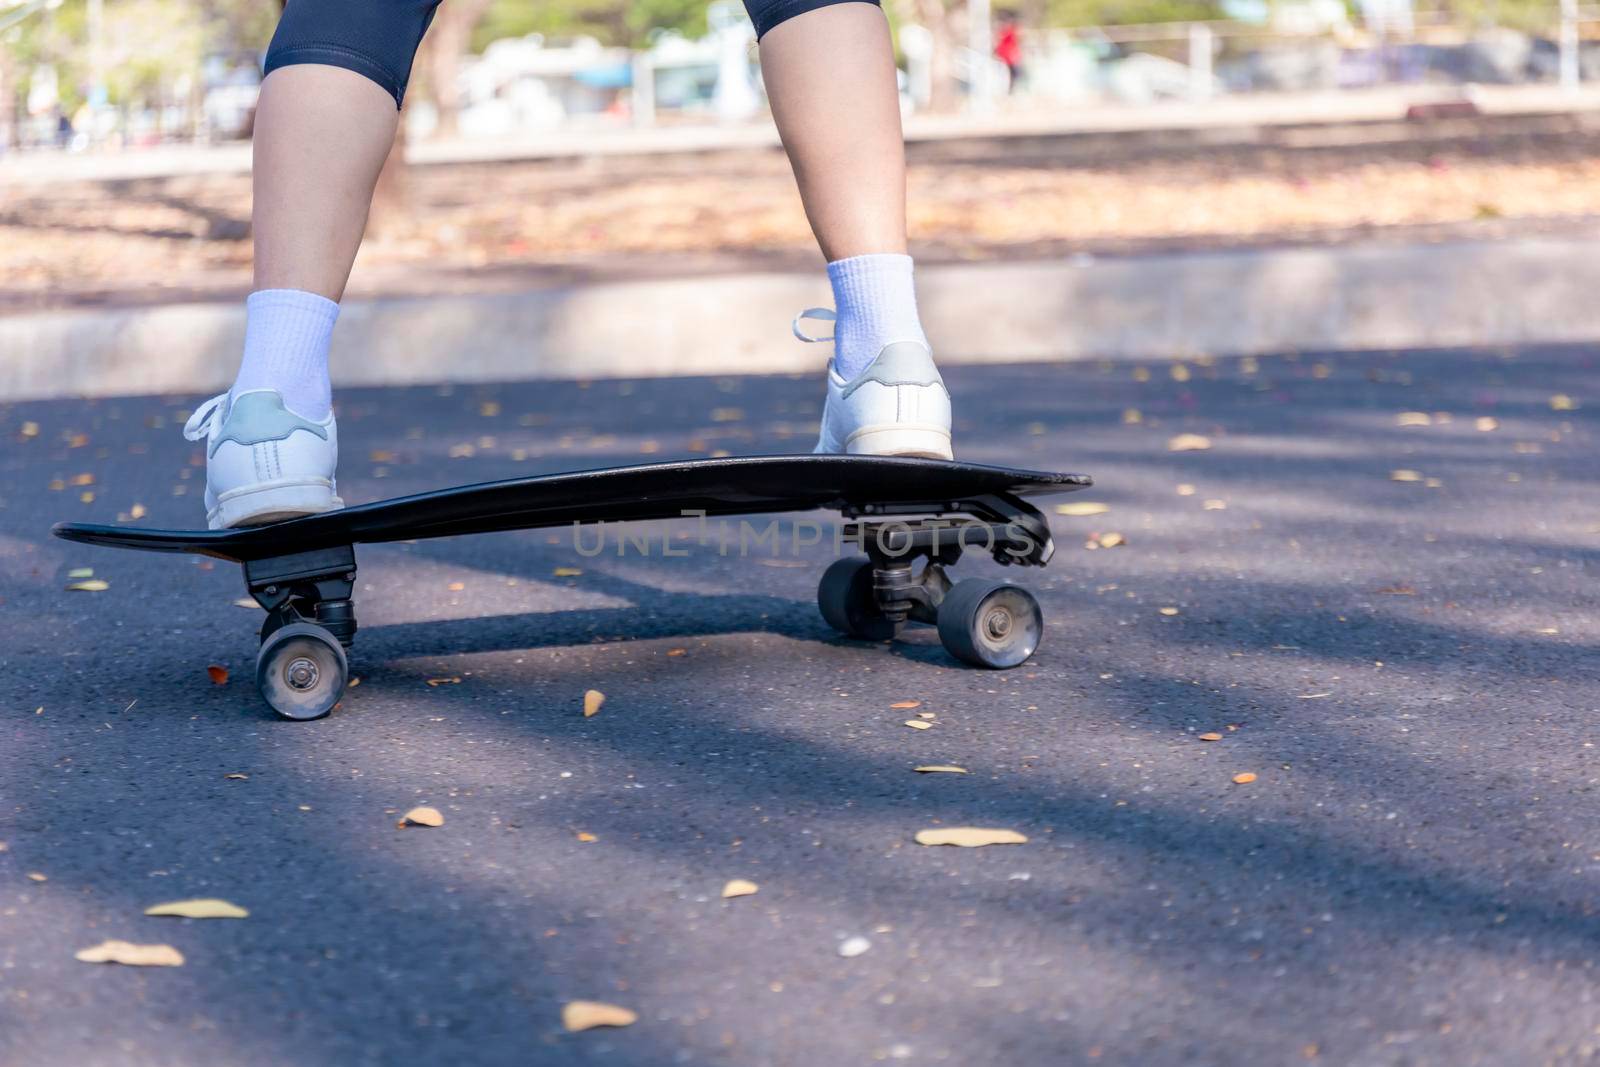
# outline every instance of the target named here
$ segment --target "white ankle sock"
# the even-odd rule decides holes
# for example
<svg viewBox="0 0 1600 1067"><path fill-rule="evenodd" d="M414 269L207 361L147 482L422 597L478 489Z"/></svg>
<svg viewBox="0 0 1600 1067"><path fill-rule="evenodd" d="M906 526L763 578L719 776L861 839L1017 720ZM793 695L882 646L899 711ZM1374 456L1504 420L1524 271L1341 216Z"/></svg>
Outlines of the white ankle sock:
<svg viewBox="0 0 1600 1067"><path fill-rule="evenodd" d="M836 312L834 369L839 376L849 381L861 373L879 354L885 345L901 341L927 342L917 312L913 281L913 260L908 254L867 254L831 262L826 266L834 294Z"/></svg>
<svg viewBox="0 0 1600 1067"><path fill-rule="evenodd" d="M331 334L339 313L338 304L319 295L289 288L254 291L247 299L247 324L244 351L238 375L230 391L233 396L254 389L272 389L280 393L287 408L306 419L321 420L332 410L328 362Z"/></svg>

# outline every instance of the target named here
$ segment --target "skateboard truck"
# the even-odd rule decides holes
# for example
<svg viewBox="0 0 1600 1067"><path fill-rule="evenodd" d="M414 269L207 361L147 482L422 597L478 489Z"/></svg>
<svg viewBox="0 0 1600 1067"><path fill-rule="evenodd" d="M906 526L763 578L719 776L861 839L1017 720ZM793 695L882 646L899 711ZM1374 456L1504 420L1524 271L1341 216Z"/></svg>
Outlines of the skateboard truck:
<svg viewBox="0 0 1600 1067"><path fill-rule="evenodd" d="M848 636L875 641L893 640L909 619L937 627L943 646L955 657L976 666L1001 669L1017 666L1032 656L1043 630L1042 611L1033 595L1018 585L981 579L950 580L947 573L966 550L979 546L1002 565L1043 566L1054 552L1047 522L1037 510L1010 494L992 494L959 501L841 508L848 521L843 538L865 552L866 556L838 560L825 571L818 589L818 605L827 623ZM925 561L919 573L913 565L919 558Z"/></svg>
<svg viewBox="0 0 1600 1067"><path fill-rule="evenodd" d="M337 704L349 676L346 650L352 643L357 627L352 601L356 565L353 545L342 546L243 561L244 574L250 595L268 612L260 632L261 644L257 659L256 682L265 699L279 714L292 719L313 719L326 714Z"/></svg>

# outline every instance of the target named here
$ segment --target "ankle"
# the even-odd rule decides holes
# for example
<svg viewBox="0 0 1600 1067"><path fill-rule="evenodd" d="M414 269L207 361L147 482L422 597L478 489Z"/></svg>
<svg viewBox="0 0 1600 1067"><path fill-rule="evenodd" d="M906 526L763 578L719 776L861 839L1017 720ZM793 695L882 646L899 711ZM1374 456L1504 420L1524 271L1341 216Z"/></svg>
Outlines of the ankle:
<svg viewBox="0 0 1600 1067"><path fill-rule="evenodd" d="M259 290L248 297L245 347L239 372L230 391L234 396L250 390L270 389L279 393L290 410L307 419L321 420L331 412L331 390L328 367L328 357L331 335L339 313L339 304L313 293L286 289Z"/></svg>
<svg viewBox="0 0 1600 1067"><path fill-rule="evenodd" d="M873 253L830 262L827 268L835 299L835 372L849 380L865 369L887 345L899 342L927 343L917 311L913 279L913 262L909 255L894 253Z"/></svg>

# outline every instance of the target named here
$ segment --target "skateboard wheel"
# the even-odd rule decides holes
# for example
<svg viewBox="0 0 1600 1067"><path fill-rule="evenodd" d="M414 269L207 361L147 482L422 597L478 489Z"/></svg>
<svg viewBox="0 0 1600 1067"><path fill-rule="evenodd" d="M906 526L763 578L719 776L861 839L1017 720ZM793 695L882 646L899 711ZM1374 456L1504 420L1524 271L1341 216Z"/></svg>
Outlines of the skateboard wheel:
<svg viewBox="0 0 1600 1067"><path fill-rule="evenodd" d="M818 587L818 604L825 621L836 630L854 638L871 641L881 641L893 639L900 629L900 624L883 616L878 608L873 589L873 563L867 557L836 560L824 573Z"/></svg>
<svg viewBox="0 0 1600 1067"><path fill-rule="evenodd" d="M271 633L262 644L257 660L256 679L261 696L280 716L293 720L312 720L328 714L339 700L344 690L348 673L347 658L337 639L327 630L317 625L301 622L281 626Z"/></svg>
<svg viewBox="0 0 1600 1067"><path fill-rule="evenodd" d="M1037 648L1043 629L1042 612L1036 599L1025 589L1011 584L968 578L955 584L941 602L937 612L937 626L942 645L956 658L974 666L996 669L1013 668L1028 660Z"/></svg>

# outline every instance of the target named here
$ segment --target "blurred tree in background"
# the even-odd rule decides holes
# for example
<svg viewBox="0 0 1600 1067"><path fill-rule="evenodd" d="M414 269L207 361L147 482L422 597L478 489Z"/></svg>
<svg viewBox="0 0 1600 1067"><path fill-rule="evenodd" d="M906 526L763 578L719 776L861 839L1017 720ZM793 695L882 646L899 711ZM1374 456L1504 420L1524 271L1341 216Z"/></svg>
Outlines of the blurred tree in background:
<svg viewBox="0 0 1600 1067"><path fill-rule="evenodd" d="M1100 26L1171 22L1216 20L1226 18L1220 3L1213 0L1044 0L1044 20L1047 25L1062 26Z"/></svg>
<svg viewBox="0 0 1600 1067"><path fill-rule="evenodd" d="M472 38L472 49L479 52L494 39L537 33L553 38L588 35L606 45L641 47L648 45L653 34L662 30L676 31L692 38L705 34L707 0L542 0L534 4L523 0L494 0Z"/></svg>

